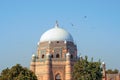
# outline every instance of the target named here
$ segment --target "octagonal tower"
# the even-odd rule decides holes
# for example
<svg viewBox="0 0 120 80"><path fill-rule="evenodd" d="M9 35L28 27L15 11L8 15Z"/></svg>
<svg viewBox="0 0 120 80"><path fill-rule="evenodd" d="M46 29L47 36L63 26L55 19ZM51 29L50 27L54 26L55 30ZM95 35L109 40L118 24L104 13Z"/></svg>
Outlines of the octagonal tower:
<svg viewBox="0 0 120 80"><path fill-rule="evenodd" d="M31 70L37 75L38 79L39 80L72 80L72 76L71 73L73 72L71 72L73 68L73 66L77 59L77 48L75 44L74 45L74 41L70 33L63 29L59 27L57 22L56 21L55 27L49 30L42 34L42 35L39 42L38 41L37 52L36 54L32 56L32 62L31 60L30 70Z"/></svg>

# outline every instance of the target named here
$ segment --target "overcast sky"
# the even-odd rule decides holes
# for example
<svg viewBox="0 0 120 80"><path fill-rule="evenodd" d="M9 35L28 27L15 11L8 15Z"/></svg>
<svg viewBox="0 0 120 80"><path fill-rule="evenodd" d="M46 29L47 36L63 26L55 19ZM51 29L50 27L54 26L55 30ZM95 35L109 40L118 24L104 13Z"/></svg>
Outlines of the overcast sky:
<svg viewBox="0 0 120 80"><path fill-rule="evenodd" d="M82 56L88 55L89 58L93 57L95 61L100 59L106 63L108 69L114 69L116 68L120 70L120 0L0 0L0 71L5 68L10 67L18 63L24 66L29 67L31 59L31 54L36 53L37 45L41 36L43 32L54 27L56 20L59 22L59 26L70 32L74 39L74 41L77 45L78 49L78 53L84 55Z"/></svg>

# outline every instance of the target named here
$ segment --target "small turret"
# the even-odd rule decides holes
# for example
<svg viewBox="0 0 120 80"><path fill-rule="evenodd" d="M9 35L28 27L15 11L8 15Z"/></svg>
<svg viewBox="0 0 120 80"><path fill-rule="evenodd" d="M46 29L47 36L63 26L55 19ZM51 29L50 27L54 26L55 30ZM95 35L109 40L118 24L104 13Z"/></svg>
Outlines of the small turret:
<svg viewBox="0 0 120 80"><path fill-rule="evenodd" d="M102 70L103 78L102 80L107 80L106 77L106 67L105 62L102 62L102 63L103 72Z"/></svg>
<svg viewBox="0 0 120 80"><path fill-rule="evenodd" d="M43 79L47 80L51 80L50 74L51 70L51 54L49 53L47 53L46 56L45 64L44 69L45 67L45 71L46 75L45 73L45 78Z"/></svg>
<svg viewBox="0 0 120 80"><path fill-rule="evenodd" d="M72 55L68 52L66 55L66 60L70 60L71 56Z"/></svg>
<svg viewBox="0 0 120 80"><path fill-rule="evenodd" d="M66 74L65 79L66 80L72 80L72 73L71 68L72 70L71 65L71 54L68 52L66 55L66 69L65 73L66 71L65 76Z"/></svg>
<svg viewBox="0 0 120 80"><path fill-rule="evenodd" d="M30 66L30 70L35 73L36 60L36 55L34 53L32 56L32 60Z"/></svg>
<svg viewBox="0 0 120 80"><path fill-rule="evenodd" d="M32 62L35 62L36 60L36 55L34 53L32 56Z"/></svg>

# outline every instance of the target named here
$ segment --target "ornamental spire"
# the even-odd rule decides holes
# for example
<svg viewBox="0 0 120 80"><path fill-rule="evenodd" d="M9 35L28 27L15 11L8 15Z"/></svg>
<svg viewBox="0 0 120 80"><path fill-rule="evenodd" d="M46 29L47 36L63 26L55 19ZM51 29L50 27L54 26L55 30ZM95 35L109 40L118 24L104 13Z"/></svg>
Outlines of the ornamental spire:
<svg viewBox="0 0 120 80"><path fill-rule="evenodd" d="M55 28L58 28L59 26L57 19L56 21Z"/></svg>

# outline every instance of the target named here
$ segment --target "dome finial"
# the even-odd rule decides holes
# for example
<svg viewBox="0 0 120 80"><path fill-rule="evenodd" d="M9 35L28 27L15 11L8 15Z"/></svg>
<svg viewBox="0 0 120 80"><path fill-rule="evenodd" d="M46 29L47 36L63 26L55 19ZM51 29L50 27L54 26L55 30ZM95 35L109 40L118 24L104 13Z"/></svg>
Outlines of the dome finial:
<svg viewBox="0 0 120 80"><path fill-rule="evenodd" d="M58 28L59 27L57 19L56 21L55 28Z"/></svg>

